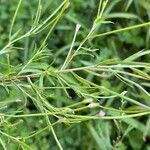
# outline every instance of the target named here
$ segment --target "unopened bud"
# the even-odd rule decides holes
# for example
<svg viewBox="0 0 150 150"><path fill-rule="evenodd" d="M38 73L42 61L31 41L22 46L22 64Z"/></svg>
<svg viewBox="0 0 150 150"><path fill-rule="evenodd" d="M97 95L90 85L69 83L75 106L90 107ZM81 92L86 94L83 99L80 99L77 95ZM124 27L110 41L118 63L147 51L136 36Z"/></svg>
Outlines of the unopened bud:
<svg viewBox="0 0 150 150"><path fill-rule="evenodd" d="M81 25L79 24L77 24L76 27L76 31L78 31L80 29Z"/></svg>
<svg viewBox="0 0 150 150"><path fill-rule="evenodd" d="M10 55L8 52L6 55L7 60L8 58L9 60Z"/></svg>
<svg viewBox="0 0 150 150"><path fill-rule="evenodd" d="M18 99L16 99L15 102L22 102L22 100Z"/></svg>
<svg viewBox="0 0 150 150"><path fill-rule="evenodd" d="M64 117L60 118L59 118L58 122L62 123L66 121L68 119Z"/></svg>
<svg viewBox="0 0 150 150"><path fill-rule="evenodd" d="M100 103L91 103L87 106L90 108L94 108L100 105L98 104Z"/></svg>
<svg viewBox="0 0 150 150"><path fill-rule="evenodd" d="M88 98L84 100L85 103L89 103L93 102L93 98Z"/></svg>

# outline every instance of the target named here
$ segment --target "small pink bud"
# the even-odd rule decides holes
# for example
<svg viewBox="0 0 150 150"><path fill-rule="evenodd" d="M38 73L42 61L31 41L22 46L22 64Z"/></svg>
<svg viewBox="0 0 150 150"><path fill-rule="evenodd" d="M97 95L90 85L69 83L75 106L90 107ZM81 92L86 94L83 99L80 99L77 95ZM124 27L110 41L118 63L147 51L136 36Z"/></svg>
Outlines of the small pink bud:
<svg viewBox="0 0 150 150"><path fill-rule="evenodd" d="M98 115L100 116L98 117L103 117L107 114L105 112L101 110Z"/></svg>

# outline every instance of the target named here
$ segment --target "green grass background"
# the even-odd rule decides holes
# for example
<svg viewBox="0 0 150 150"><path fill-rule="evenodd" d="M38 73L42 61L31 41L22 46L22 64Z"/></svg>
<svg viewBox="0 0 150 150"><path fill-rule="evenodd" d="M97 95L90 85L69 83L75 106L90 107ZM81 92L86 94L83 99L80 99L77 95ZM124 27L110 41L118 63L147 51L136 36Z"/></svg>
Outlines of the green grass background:
<svg viewBox="0 0 150 150"><path fill-rule="evenodd" d="M92 0L65 0L60 10L37 31L39 33L24 34L29 32L32 27L36 27L41 24L62 4L63 0L41 0L40 5L38 0L22 0L19 7L18 0L0 0L0 150L18 150L22 149L26 150L30 149L37 150L55 150L59 149L70 150L132 150L150 150L150 89L150 31L149 24L145 25L150 19L150 0L109 0L103 13L102 10L106 1ZM64 68L61 68L67 57L75 33L76 23L81 25L68 58L70 58L76 54ZM88 103L82 102L82 101L92 97L94 102L100 106L93 108L89 108ZM106 111L106 118L102 119L97 115L100 110ZM90 36L87 36L93 25L93 21L96 27ZM112 30L127 28L125 31L111 33ZM99 3L102 3L101 8L102 15L97 13L99 8ZM38 12L41 18L36 22L34 22ZM23 35L26 35L13 43L10 42ZM83 41L85 42L79 49L77 53L75 52ZM44 41L47 34L52 28L53 30ZM141 27L135 27L139 24L145 24ZM132 30L127 29L128 26L133 26ZM105 35L98 34L109 32ZM70 70L77 67L77 70ZM16 17L13 16L16 11ZM32 114L40 114L37 116Z"/></svg>

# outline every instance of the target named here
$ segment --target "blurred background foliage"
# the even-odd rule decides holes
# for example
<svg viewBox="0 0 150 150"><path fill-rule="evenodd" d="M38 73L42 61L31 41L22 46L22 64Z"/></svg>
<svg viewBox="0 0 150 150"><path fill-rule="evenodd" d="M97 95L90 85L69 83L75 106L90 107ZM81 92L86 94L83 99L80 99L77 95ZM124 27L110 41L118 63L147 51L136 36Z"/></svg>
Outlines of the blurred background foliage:
<svg viewBox="0 0 150 150"><path fill-rule="evenodd" d="M88 121L71 125L66 124L57 126L54 128L60 142L66 150L86 149L89 150L106 150L113 149L124 150L128 149L139 150L150 150L150 116L145 116L134 119L113 120L109 121L102 120ZM61 18L47 42L47 50L51 55L46 59L39 61L42 67L43 63L48 64L53 63L53 67L57 67L60 68L65 59L74 34L76 24L81 24L81 29L79 32L75 43L75 47L78 46L80 41L87 35L90 30L98 9L99 0L70 0L70 5ZM72 64L75 67L79 67L84 65L97 63L103 61L114 58L121 60L126 58L141 50L148 50L150 47L150 27L145 27L133 30L96 38L92 40L88 40L85 45L93 49L100 49L94 52L95 57L80 55L76 57ZM97 29L97 33L101 33L134 25L150 21L150 0L114 0L109 2L106 10L108 13L108 17L113 23L99 25ZM14 47L18 47L18 51L14 50L10 55L11 69L15 71L15 66L26 63L33 53L34 45L40 46L43 38L49 30L47 29L34 36L27 37L15 43ZM150 106L149 97L138 90L126 85L116 78L112 77L108 78L101 78L93 77L92 75L83 73L82 76L91 81L100 85L110 88L114 91L120 93L125 90L128 91L128 95L135 98L143 101ZM32 118L12 119L10 125L9 121L3 123L3 126L10 135L23 137L27 136L26 133L44 128L44 122L41 116L37 119L30 117ZM18 0L0 0L0 50L9 42L9 31L12 19L17 6ZM38 0L23 0L13 29L14 34L20 28L20 34L26 33L30 27L36 14L38 4ZM38 135L27 140L27 143L35 150L54 150L58 149L52 135L45 131ZM80 101L82 99L72 90L68 90L72 99L66 97L65 93L61 90L55 89L57 90L50 90L46 93L49 100L53 105L59 107ZM59 6L62 1L60 0L42 0L42 13L40 21L41 22L46 18ZM1 86L0 87L0 103L2 108L4 106L2 102L14 99L22 99L22 93L17 89L12 89L8 91ZM27 104L19 103L8 103L8 108L0 111L14 112L23 108L25 113L36 112L36 109L33 103L29 101ZM8 62L7 56L3 55L0 55L0 74L7 74ZM108 106L118 107L122 104L112 98L102 103ZM7 139L5 141L8 149L22 149L12 142ZM138 61L150 63L150 55L143 55ZM45 86L54 81L50 81L51 79L45 81ZM149 82L146 82L146 88L149 92ZM136 80L132 79L136 82L141 82L140 79ZM0 145L0 150L3 149ZM0 122L3 122L2 118Z"/></svg>

